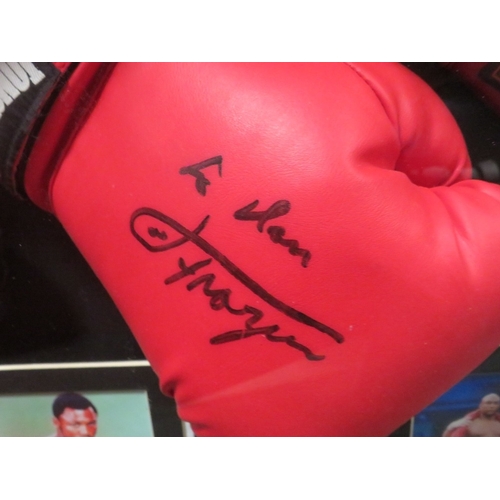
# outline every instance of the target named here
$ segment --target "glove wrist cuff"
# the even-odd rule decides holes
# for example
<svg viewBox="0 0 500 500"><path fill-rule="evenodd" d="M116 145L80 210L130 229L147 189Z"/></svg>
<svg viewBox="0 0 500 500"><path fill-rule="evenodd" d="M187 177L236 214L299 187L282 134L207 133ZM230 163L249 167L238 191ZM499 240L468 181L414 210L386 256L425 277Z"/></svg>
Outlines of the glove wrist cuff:
<svg viewBox="0 0 500 500"><path fill-rule="evenodd" d="M29 137L37 127L50 104L52 96L56 94L64 79L64 75L70 72L70 63L35 63L1 62L0 67L0 183L10 191L19 195L19 187L16 179L19 165L25 152L30 146Z"/></svg>
<svg viewBox="0 0 500 500"><path fill-rule="evenodd" d="M17 180L24 188L26 194L36 205L45 210L52 212L51 187L53 179L73 140L91 112L114 66L114 63L79 63L73 71L56 97L44 122L37 135L36 141Z"/></svg>
<svg viewBox="0 0 500 500"><path fill-rule="evenodd" d="M52 179L73 139L92 109L114 65L110 63L0 63L0 92L5 88L10 94L14 94L14 99L6 93L0 94L0 98L7 96L3 101L10 101L0 116L0 163L1 167L0 183L16 195L29 198L42 209L51 211L50 188ZM16 73L21 75L16 87L10 84ZM2 74L11 78L2 80Z"/></svg>

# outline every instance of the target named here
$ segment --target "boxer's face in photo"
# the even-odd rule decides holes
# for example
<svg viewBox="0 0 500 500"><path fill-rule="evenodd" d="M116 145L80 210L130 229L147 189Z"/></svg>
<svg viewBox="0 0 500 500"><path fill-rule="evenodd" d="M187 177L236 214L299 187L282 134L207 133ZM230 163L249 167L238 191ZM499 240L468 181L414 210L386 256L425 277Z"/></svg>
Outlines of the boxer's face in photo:
<svg viewBox="0 0 500 500"><path fill-rule="evenodd" d="M480 411L486 415L493 415L499 411L500 407L500 397L494 394L489 394L491 395L486 396L482 399L479 407Z"/></svg>
<svg viewBox="0 0 500 500"><path fill-rule="evenodd" d="M66 408L62 414L58 417L53 419L55 425L57 430L57 435L61 437L95 437L97 430L97 416L93 409L89 407L86 409L80 409Z"/></svg>

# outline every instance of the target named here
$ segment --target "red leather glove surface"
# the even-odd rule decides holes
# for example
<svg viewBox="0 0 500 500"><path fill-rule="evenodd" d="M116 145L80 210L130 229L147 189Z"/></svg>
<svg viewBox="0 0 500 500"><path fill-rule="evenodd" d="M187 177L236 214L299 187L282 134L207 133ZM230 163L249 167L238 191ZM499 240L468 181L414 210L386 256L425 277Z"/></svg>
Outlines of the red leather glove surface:
<svg viewBox="0 0 500 500"><path fill-rule="evenodd" d="M445 106L423 82L399 64L360 64L117 64L105 80L98 80L94 99L82 99L81 66L69 79L39 133L24 171L24 187L34 201L55 213L113 297L159 377L164 392L176 398L180 417L191 423L196 435L387 435L476 367L500 344L500 187L469 179L470 165L463 138ZM57 129L60 123L66 123L66 132Z"/></svg>

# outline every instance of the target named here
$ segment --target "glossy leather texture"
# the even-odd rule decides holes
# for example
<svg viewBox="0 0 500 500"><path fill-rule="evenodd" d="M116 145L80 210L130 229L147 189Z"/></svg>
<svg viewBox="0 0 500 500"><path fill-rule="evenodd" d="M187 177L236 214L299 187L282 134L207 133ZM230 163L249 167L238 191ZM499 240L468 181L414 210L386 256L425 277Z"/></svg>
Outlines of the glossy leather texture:
<svg viewBox="0 0 500 500"><path fill-rule="evenodd" d="M381 63L347 64L120 63L115 67L90 114L53 172L49 196L52 209L109 291L159 377L164 392L176 398L180 417L191 423L196 435L375 436L388 434L465 376L500 344L500 187L469 179L471 167L461 133L443 103L422 81L401 65ZM44 128L40 140L51 135L50 127Z"/></svg>

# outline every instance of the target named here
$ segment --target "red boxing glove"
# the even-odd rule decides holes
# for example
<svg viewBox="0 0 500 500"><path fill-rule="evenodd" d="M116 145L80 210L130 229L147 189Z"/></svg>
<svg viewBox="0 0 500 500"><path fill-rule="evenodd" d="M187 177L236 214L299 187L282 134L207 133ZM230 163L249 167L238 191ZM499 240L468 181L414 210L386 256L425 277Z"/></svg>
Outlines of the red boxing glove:
<svg viewBox="0 0 500 500"><path fill-rule="evenodd" d="M500 229L500 186L467 179L471 169L463 138L444 104L419 78L399 64L119 64L115 66L84 64L67 67L55 80L40 117L24 128L36 131L36 141L25 140L21 153L9 156L3 183L25 190L33 201L57 216L118 305L161 381L163 392L176 398L180 417L191 423L196 435L249 435L368 436L388 434L470 372L500 344Z"/></svg>

